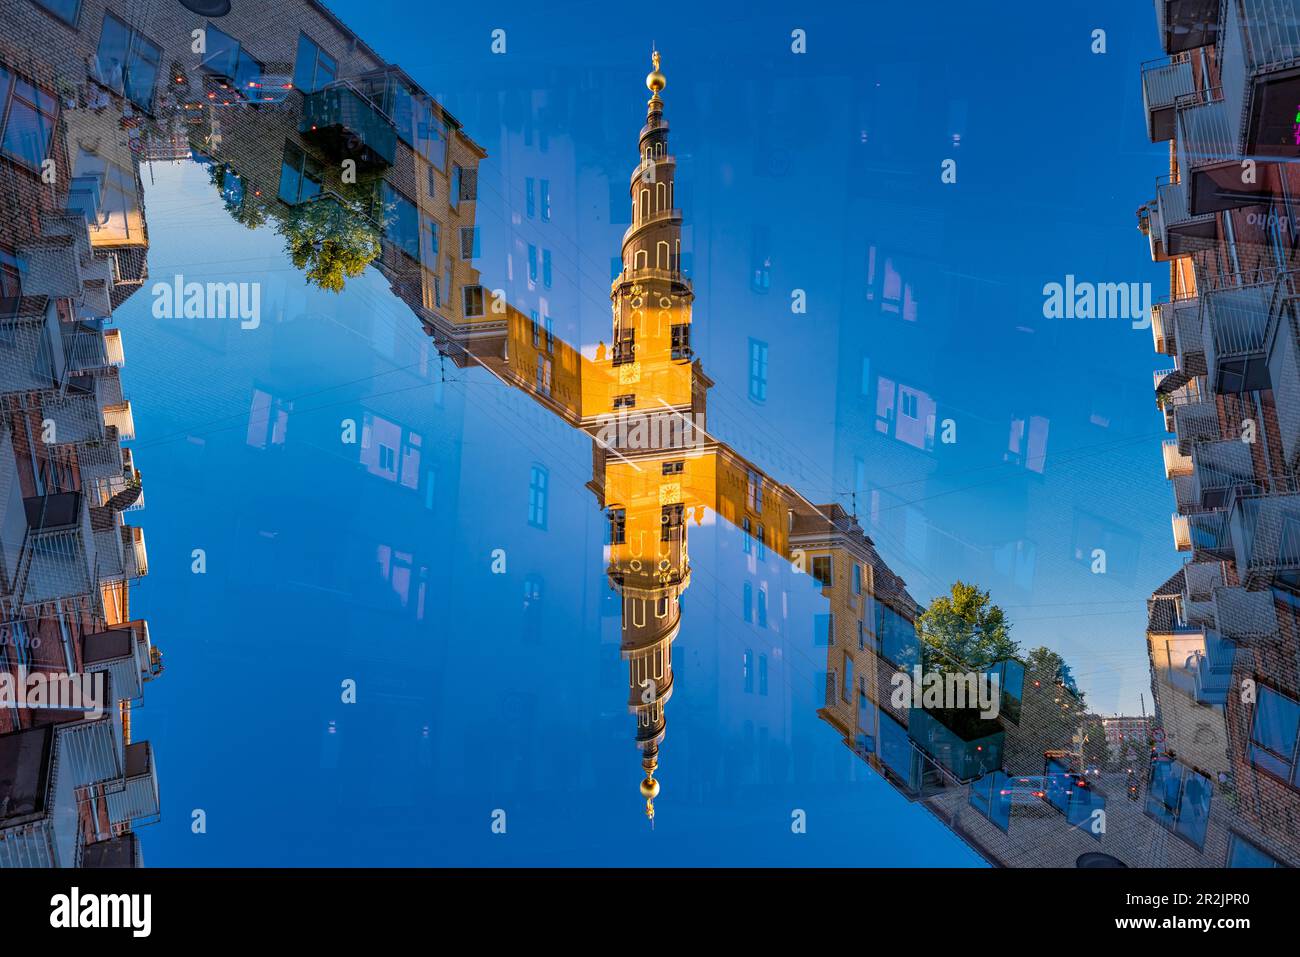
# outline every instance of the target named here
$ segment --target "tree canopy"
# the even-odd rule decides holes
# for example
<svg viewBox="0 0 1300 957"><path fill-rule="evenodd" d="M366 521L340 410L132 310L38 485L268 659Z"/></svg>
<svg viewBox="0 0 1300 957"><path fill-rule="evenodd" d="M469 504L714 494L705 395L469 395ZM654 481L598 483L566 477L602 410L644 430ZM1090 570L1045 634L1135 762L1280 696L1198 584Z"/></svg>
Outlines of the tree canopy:
<svg viewBox="0 0 1300 957"><path fill-rule="evenodd" d="M950 594L935 598L916 621L925 666L929 669L982 670L1001 660L1015 656L1020 648L1010 636L1010 627L1001 608L991 602L989 592L959 580L952 585Z"/></svg>

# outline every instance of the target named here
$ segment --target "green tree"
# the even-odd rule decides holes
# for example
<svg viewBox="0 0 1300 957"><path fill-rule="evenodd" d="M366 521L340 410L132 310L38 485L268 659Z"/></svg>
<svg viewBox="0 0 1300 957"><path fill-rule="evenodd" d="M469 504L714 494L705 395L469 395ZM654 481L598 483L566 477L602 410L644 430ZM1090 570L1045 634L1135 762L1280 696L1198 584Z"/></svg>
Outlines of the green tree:
<svg viewBox="0 0 1300 957"><path fill-rule="evenodd" d="M341 292L348 279L358 276L381 254L379 227L371 217L369 204L361 200L330 196L294 206L278 223L277 232L285 238L287 252L296 268L304 270L307 281L332 292Z"/></svg>
<svg viewBox="0 0 1300 957"><path fill-rule="evenodd" d="M982 670L1001 660L1015 656L1020 648L1010 636L1010 627L1001 608L991 603L989 593L959 580L952 585L951 594L935 598L917 620L917 629L926 668L938 670Z"/></svg>
<svg viewBox="0 0 1300 957"><path fill-rule="evenodd" d="M1112 764L1109 745L1106 740L1105 727L1101 720L1095 716L1089 716L1085 721L1082 728L1083 739L1082 746L1082 755L1085 766L1094 766L1101 770L1109 770Z"/></svg>

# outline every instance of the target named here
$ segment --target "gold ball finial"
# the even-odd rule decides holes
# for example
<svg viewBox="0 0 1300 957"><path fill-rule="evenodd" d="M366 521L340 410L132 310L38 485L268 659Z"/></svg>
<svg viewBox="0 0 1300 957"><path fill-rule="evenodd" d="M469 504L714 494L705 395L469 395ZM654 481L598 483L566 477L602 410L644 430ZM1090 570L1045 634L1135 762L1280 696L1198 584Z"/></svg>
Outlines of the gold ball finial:
<svg viewBox="0 0 1300 957"><path fill-rule="evenodd" d="M653 71L646 76L646 86L652 91L653 97L657 99L660 93L666 86L666 79L664 75L660 70L660 55L656 49L652 53L652 57Z"/></svg>
<svg viewBox="0 0 1300 957"><path fill-rule="evenodd" d="M640 784L640 793L648 802L657 797L660 792L660 786L659 782L651 777L647 776Z"/></svg>

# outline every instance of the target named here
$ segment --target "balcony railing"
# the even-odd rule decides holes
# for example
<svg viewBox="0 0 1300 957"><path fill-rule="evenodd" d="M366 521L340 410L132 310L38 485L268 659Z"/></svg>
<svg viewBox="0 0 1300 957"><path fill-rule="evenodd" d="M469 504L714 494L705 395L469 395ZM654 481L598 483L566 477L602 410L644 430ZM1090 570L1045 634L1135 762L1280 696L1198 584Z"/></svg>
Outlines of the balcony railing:
<svg viewBox="0 0 1300 957"><path fill-rule="evenodd" d="M1224 705L1231 687L1235 648L1233 643L1225 639L1212 628L1206 628L1204 632L1204 652L1197 657L1194 683L1196 700L1202 704L1211 705Z"/></svg>
<svg viewBox="0 0 1300 957"><path fill-rule="evenodd" d="M1235 439L1202 442L1195 444L1192 451L1194 488L1194 493L1204 508L1222 508L1235 490L1257 490L1261 483L1256 477L1249 444Z"/></svg>
<svg viewBox="0 0 1300 957"><path fill-rule="evenodd" d="M1234 547L1238 574L1246 587L1267 580L1275 574L1300 570L1300 494L1242 496L1237 499L1231 514L1231 536Z"/></svg>
<svg viewBox="0 0 1300 957"><path fill-rule="evenodd" d="M1177 476L1185 476L1191 474L1193 463L1190 457L1180 451L1177 438L1163 441L1162 449L1166 479L1171 479Z"/></svg>
<svg viewBox="0 0 1300 957"><path fill-rule="evenodd" d="M1174 429L1180 451L1186 454L1190 454L1195 443L1221 439L1221 428L1216 403L1199 393L1184 401L1171 404Z"/></svg>
<svg viewBox="0 0 1300 957"><path fill-rule="evenodd" d="M1163 231L1163 248L1168 256L1187 255L1213 246L1217 235L1217 225L1213 213L1192 215L1189 208L1186 183L1182 181L1166 182L1157 184L1156 199L1160 224Z"/></svg>
<svg viewBox="0 0 1300 957"><path fill-rule="evenodd" d="M136 825L155 822L160 816L160 804L158 783L152 748L148 741L130 743L125 749L126 776L124 788L119 792L107 794L109 820L115 825L126 824Z"/></svg>
<svg viewBox="0 0 1300 957"><path fill-rule="evenodd" d="M345 80L304 96L300 132L328 149L338 158L353 158L362 166L376 168L390 166L395 162L397 135L393 122L374 102Z"/></svg>
<svg viewBox="0 0 1300 957"><path fill-rule="evenodd" d="M1148 134L1152 142L1167 141L1175 135L1174 106L1177 97L1193 93L1194 85L1191 61L1185 53L1174 57L1148 62L1142 66L1142 87Z"/></svg>
<svg viewBox="0 0 1300 957"><path fill-rule="evenodd" d="M1278 633L1279 625L1272 590L1249 591L1239 587L1219 587L1214 589L1217 627L1228 640L1242 642L1271 637Z"/></svg>

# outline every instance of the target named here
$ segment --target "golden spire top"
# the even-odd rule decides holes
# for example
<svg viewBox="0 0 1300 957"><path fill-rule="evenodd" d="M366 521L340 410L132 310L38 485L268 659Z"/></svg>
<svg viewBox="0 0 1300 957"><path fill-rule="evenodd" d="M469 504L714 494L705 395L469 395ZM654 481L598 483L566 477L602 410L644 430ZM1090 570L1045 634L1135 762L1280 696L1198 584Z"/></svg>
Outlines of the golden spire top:
<svg viewBox="0 0 1300 957"><path fill-rule="evenodd" d="M640 784L640 792L646 803L645 814L653 826L655 812L653 802L660 792L660 783L654 779L653 775L657 769L657 756L649 753L643 760L643 768L645 772L645 778Z"/></svg>
<svg viewBox="0 0 1300 957"><path fill-rule="evenodd" d="M652 59L653 71L646 76L646 85L652 92L652 99L659 99L659 94L666 86L666 79L664 75L660 70L660 55L656 48L652 52Z"/></svg>

